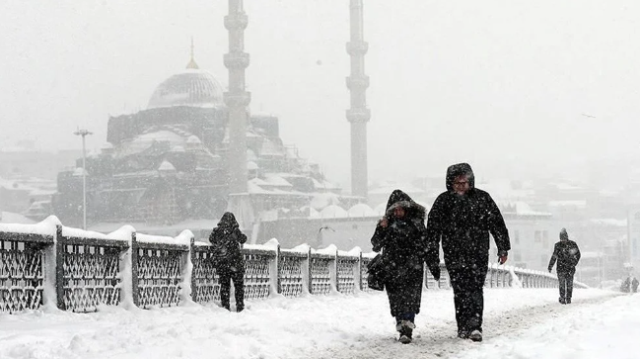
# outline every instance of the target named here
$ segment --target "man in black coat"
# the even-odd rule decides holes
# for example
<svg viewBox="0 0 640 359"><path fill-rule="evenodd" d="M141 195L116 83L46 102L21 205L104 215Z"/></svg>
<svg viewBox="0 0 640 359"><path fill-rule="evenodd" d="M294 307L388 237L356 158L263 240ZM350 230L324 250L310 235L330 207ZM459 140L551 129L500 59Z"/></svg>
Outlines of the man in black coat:
<svg viewBox="0 0 640 359"><path fill-rule="evenodd" d="M560 241L555 244L553 253L548 266L548 270L550 273L557 260L557 266L556 270L559 283L559 290L560 294L559 301L562 304L571 304L573 286L573 282L576 266L580 260L581 254L576 242L569 240L568 234L565 228L562 228L559 235Z"/></svg>
<svg viewBox="0 0 640 359"><path fill-rule="evenodd" d="M500 264L506 263L510 244L509 235L503 218L499 209L489 194L475 187L472 167L466 163L458 163L447 168L446 183L447 190L437 197L429 214L427 225L427 263L439 262L439 247L441 239L446 268L449 274L454 294L454 300L459 337L478 341L482 341L483 299L483 288L488 268L490 241L489 233L493 236L498 250L498 260Z"/></svg>
<svg viewBox="0 0 640 359"><path fill-rule="evenodd" d="M236 307L237 312L244 310L244 260L241 251L242 244L246 242L247 238L240 230L234 215L230 212L225 212L217 226L213 229L209 239L212 245L211 249L213 256L214 266L219 277L221 287L220 292L222 306L230 311L230 291L231 279L233 282L235 291Z"/></svg>

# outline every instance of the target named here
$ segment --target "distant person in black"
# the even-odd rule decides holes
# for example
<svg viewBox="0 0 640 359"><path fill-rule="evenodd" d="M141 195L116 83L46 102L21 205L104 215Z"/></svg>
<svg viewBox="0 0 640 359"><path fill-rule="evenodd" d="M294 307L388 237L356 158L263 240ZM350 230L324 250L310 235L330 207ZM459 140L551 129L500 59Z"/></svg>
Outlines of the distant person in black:
<svg viewBox="0 0 640 359"><path fill-rule="evenodd" d="M224 308L230 311L230 285L232 279L234 286L237 312L244 310L244 260L241 251L242 244L246 242L247 238L241 231L234 215L230 212L225 212L217 226L213 229L209 239L212 245L212 250L215 269L219 276L221 288L220 292L221 296L221 303Z"/></svg>
<svg viewBox="0 0 640 359"><path fill-rule="evenodd" d="M573 286L573 282L576 266L580 260L581 254L576 242L569 240L568 234L565 228L562 228L559 235L560 241L555 244L553 253L548 266L548 270L550 273L557 260L557 266L556 270L559 283L559 290L560 296L558 301L562 304L571 304Z"/></svg>
<svg viewBox="0 0 640 359"><path fill-rule="evenodd" d="M458 336L464 339L468 338L474 341L482 341L483 300L483 288L488 269L490 240L489 234L493 235L498 251L498 262L503 265L507 260L510 247L509 234L500 210L488 193L475 187L474 176L471 166L465 162L450 166L447 170L446 179L446 191L437 197L429 214L427 225L427 263L439 260L439 247L441 239L445 263L453 288Z"/></svg>
<svg viewBox="0 0 640 359"><path fill-rule="evenodd" d="M396 318L396 329L399 333L399 341L405 344L411 343L415 317L420 311L423 282L425 253L426 245L425 241L426 229L424 224L426 213L424 207L416 203L405 193L400 190L394 190L390 196L387 205L385 214L378 224L371 240L373 251L378 252L382 251L381 261L385 263L384 267L385 277L384 284L388 297L391 315ZM438 279L440 275L439 263L435 262L429 267L434 277Z"/></svg>

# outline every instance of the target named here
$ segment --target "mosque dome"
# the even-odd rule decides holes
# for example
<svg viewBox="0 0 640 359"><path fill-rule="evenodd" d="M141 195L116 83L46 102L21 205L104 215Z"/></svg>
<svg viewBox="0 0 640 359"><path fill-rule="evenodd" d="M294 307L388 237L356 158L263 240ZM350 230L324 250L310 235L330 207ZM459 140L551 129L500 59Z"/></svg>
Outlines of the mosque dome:
<svg viewBox="0 0 640 359"><path fill-rule="evenodd" d="M148 109L162 108L178 106L203 107L217 107L223 105L223 88L211 73L195 68L189 68L184 71L168 78L157 87L152 95L148 104Z"/></svg>

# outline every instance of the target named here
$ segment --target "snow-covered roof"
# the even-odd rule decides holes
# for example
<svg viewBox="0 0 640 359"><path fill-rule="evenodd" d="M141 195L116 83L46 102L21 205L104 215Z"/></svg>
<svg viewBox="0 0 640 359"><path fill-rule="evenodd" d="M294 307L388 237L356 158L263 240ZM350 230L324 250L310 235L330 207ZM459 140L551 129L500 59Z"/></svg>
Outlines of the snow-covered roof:
<svg viewBox="0 0 640 359"><path fill-rule="evenodd" d="M321 218L320 212L314 209L313 207L309 206L304 206L300 208L300 211L304 212L305 211L309 211L309 215L308 218Z"/></svg>
<svg viewBox="0 0 640 359"><path fill-rule="evenodd" d="M314 188L319 189L340 189L340 186L326 180L320 181L319 181L314 178L312 178L313 184L314 184Z"/></svg>
<svg viewBox="0 0 640 359"><path fill-rule="evenodd" d="M186 143L192 145L197 145L202 143L200 139L196 136L194 135L192 135L188 137Z"/></svg>
<svg viewBox="0 0 640 359"><path fill-rule="evenodd" d="M176 170L174 166L169 162L165 160L165 161L162 162L158 169L160 171L174 171Z"/></svg>
<svg viewBox="0 0 640 359"><path fill-rule="evenodd" d="M330 205L337 205L339 202L339 195L332 193L321 193L313 195L310 205L315 209L320 210Z"/></svg>
<svg viewBox="0 0 640 359"><path fill-rule="evenodd" d="M349 217L368 217L377 216L377 215L373 209L369 206L365 204L361 203L360 203L351 207L348 211L348 212Z"/></svg>
<svg viewBox="0 0 640 359"><path fill-rule="evenodd" d="M278 175L268 173L264 175L264 179L267 184L271 186L288 187L293 187L293 185Z"/></svg>
<svg viewBox="0 0 640 359"><path fill-rule="evenodd" d="M183 147L187 144L184 136L175 132L176 131L165 129L159 129L161 130L152 131L142 134L128 141L124 142L116 149L117 155L123 157L141 152L149 148L155 142L161 143L163 142L169 144L170 148L174 148L177 146Z"/></svg>
<svg viewBox="0 0 640 359"><path fill-rule="evenodd" d="M337 205L330 205L326 207L320 212L321 217L324 218L345 218L349 216L348 212L344 209L341 207Z"/></svg>

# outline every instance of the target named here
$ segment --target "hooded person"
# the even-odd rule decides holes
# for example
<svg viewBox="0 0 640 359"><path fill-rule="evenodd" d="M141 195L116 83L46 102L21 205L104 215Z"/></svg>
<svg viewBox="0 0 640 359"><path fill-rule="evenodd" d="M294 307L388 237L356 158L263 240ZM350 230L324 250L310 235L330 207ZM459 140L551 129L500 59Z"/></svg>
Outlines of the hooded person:
<svg viewBox="0 0 640 359"><path fill-rule="evenodd" d="M510 244L508 231L499 208L488 193L475 187L475 178L471 166L465 162L448 167L446 177L446 190L437 197L429 214L427 225L427 261L432 262L439 258L439 248L442 241L445 265L449 274L454 294L454 302L459 337L476 341L482 341L483 301L483 288L488 269L490 242L490 233L493 237L498 250L498 260L501 265L506 262Z"/></svg>
<svg viewBox="0 0 640 359"><path fill-rule="evenodd" d="M571 304L573 286L573 282L576 266L581 258L581 254L578 246L576 242L570 240L566 229L562 228L559 234L559 240L554 246L554 250L548 265L548 270L550 273L557 260L557 265L556 269L559 285L559 302L562 304Z"/></svg>
<svg viewBox="0 0 640 359"><path fill-rule="evenodd" d="M396 320L396 330L400 333L399 340L405 344L411 342L413 329L415 328L415 317L420 311L421 298L423 283L425 252L426 246L425 239L426 229L424 224L426 212L425 208L414 201L405 193L400 190L394 190L387 203L385 215L378 223L371 241L374 252L382 252L381 257L385 264L386 277L384 285L388 296L391 314ZM440 275L438 263L429 267L433 275L438 279Z"/></svg>
<svg viewBox="0 0 640 359"><path fill-rule="evenodd" d="M222 306L230 311L230 288L232 279L235 291L236 309L239 312L244 309L244 260L241 251L242 244L246 242L247 236L240 231L238 223L233 213L226 212L212 231L209 238L212 246L211 249L213 255L214 265L219 277L221 287L220 292Z"/></svg>

